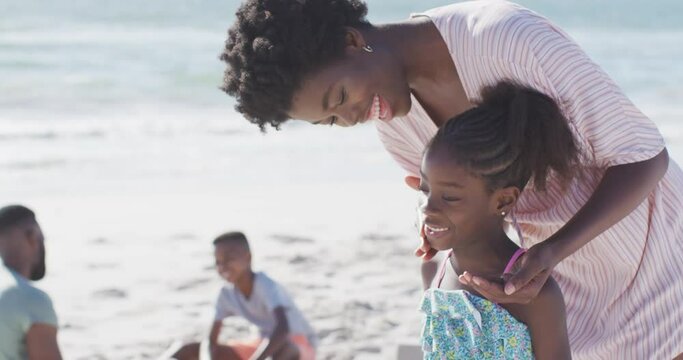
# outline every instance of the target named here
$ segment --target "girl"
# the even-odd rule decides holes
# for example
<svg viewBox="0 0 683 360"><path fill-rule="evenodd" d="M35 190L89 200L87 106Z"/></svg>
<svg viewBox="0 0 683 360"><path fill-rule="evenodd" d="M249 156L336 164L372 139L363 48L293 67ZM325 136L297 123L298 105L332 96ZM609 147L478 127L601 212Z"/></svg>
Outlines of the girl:
<svg viewBox="0 0 683 360"><path fill-rule="evenodd" d="M508 238L503 228L503 217L512 211L521 191L529 183L539 191L545 188L547 176L557 176L565 181L569 180L578 158L578 151L566 121L553 101L541 93L505 82L483 89L480 105L454 118L442 126L426 148L421 167L420 189L427 197L421 209L423 214L423 230L431 247L440 251L450 250L432 289L425 291L421 309L426 315L422 341L426 359L569 359L570 355L566 326L564 302L559 286L551 277L547 280L536 297L528 304L505 304L501 307L482 297L463 279L471 271L492 282L502 282L503 277L512 273L516 260L525 252Z"/></svg>

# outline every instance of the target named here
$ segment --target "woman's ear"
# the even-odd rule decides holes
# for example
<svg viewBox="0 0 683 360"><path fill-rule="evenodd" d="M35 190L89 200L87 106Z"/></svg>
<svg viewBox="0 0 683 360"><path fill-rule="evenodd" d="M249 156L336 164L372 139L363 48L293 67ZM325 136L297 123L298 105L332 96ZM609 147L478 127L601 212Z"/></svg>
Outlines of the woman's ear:
<svg viewBox="0 0 683 360"><path fill-rule="evenodd" d="M493 197L493 207L492 211L499 215L504 216L509 213L514 207L519 197L520 191L518 187L513 186L509 186L504 188L498 189L494 192Z"/></svg>
<svg viewBox="0 0 683 360"><path fill-rule="evenodd" d="M346 31L345 39L346 51L353 51L360 50L367 45L363 35L358 29L351 27L345 27Z"/></svg>

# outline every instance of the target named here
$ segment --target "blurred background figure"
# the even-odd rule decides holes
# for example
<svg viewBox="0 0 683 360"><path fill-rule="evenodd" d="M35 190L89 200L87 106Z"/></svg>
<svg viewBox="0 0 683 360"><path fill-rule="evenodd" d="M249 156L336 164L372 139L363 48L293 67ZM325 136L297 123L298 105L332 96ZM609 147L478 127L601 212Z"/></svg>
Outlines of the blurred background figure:
<svg viewBox="0 0 683 360"><path fill-rule="evenodd" d="M46 273L44 236L33 212L27 208L19 205L12 205L0 209L0 256L4 264L0 269L0 358L9 360L20 359L43 360L62 359L57 342L57 318L49 295L31 285L30 281L42 280Z"/></svg>
<svg viewBox="0 0 683 360"><path fill-rule="evenodd" d="M285 289L262 271L255 272L252 268L252 254L246 236L240 232L230 232L221 235L213 241L216 267L220 277L227 282L220 292L216 302L214 319L209 335L209 351L212 360L255 359L271 358L281 360L315 360L316 335L301 312ZM225 344L219 341L224 319L243 318L259 328L260 337L243 341L228 340ZM185 345L171 357L180 360L201 359L201 343L192 343Z"/></svg>

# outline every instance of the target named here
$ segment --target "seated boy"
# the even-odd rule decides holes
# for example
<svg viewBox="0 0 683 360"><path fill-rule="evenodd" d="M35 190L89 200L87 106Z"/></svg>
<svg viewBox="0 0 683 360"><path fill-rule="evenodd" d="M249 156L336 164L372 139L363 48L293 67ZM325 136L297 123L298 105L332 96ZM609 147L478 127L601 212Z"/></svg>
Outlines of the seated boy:
<svg viewBox="0 0 683 360"><path fill-rule="evenodd" d="M213 325L210 332L209 347L212 359L265 359L270 357L276 360L307 360L315 358L316 335L290 297L282 287L262 272L253 272L251 268L251 255L248 242L244 234L236 231L221 235L213 241L215 261L219 275L228 282L220 291L216 304L216 311ZM219 344L218 339L223 319L233 316L241 316L259 328L261 338L251 341L230 341L225 344ZM173 357L180 360L199 359L199 343L184 345Z"/></svg>

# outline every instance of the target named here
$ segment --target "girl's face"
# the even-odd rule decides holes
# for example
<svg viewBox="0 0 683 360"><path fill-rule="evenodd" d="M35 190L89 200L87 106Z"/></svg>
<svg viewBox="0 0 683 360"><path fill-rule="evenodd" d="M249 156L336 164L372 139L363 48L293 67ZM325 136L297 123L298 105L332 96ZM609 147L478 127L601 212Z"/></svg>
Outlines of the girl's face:
<svg viewBox="0 0 683 360"><path fill-rule="evenodd" d="M483 179L474 176L461 166L457 165L445 152L437 150L435 153L429 152L424 157L421 168L420 190L425 194L426 198L421 205L425 235L432 248L439 250L455 249L464 247L475 242L487 240L501 230L502 219L501 212L506 211L515 199L508 197L510 188L502 189L492 192L488 191Z"/></svg>
<svg viewBox="0 0 683 360"><path fill-rule="evenodd" d="M301 87L293 96L291 109L288 114L292 119L303 120L314 124L335 125L347 127L373 120L388 121L394 117L406 115L410 109L410 90L405 76L397 59L389 51L382 48L380 44L373 45L373 52L369 53L363 50L364 41L357 31L350 31L347 37L347 44L343 58L314 72L304 79Z"/></svg>

